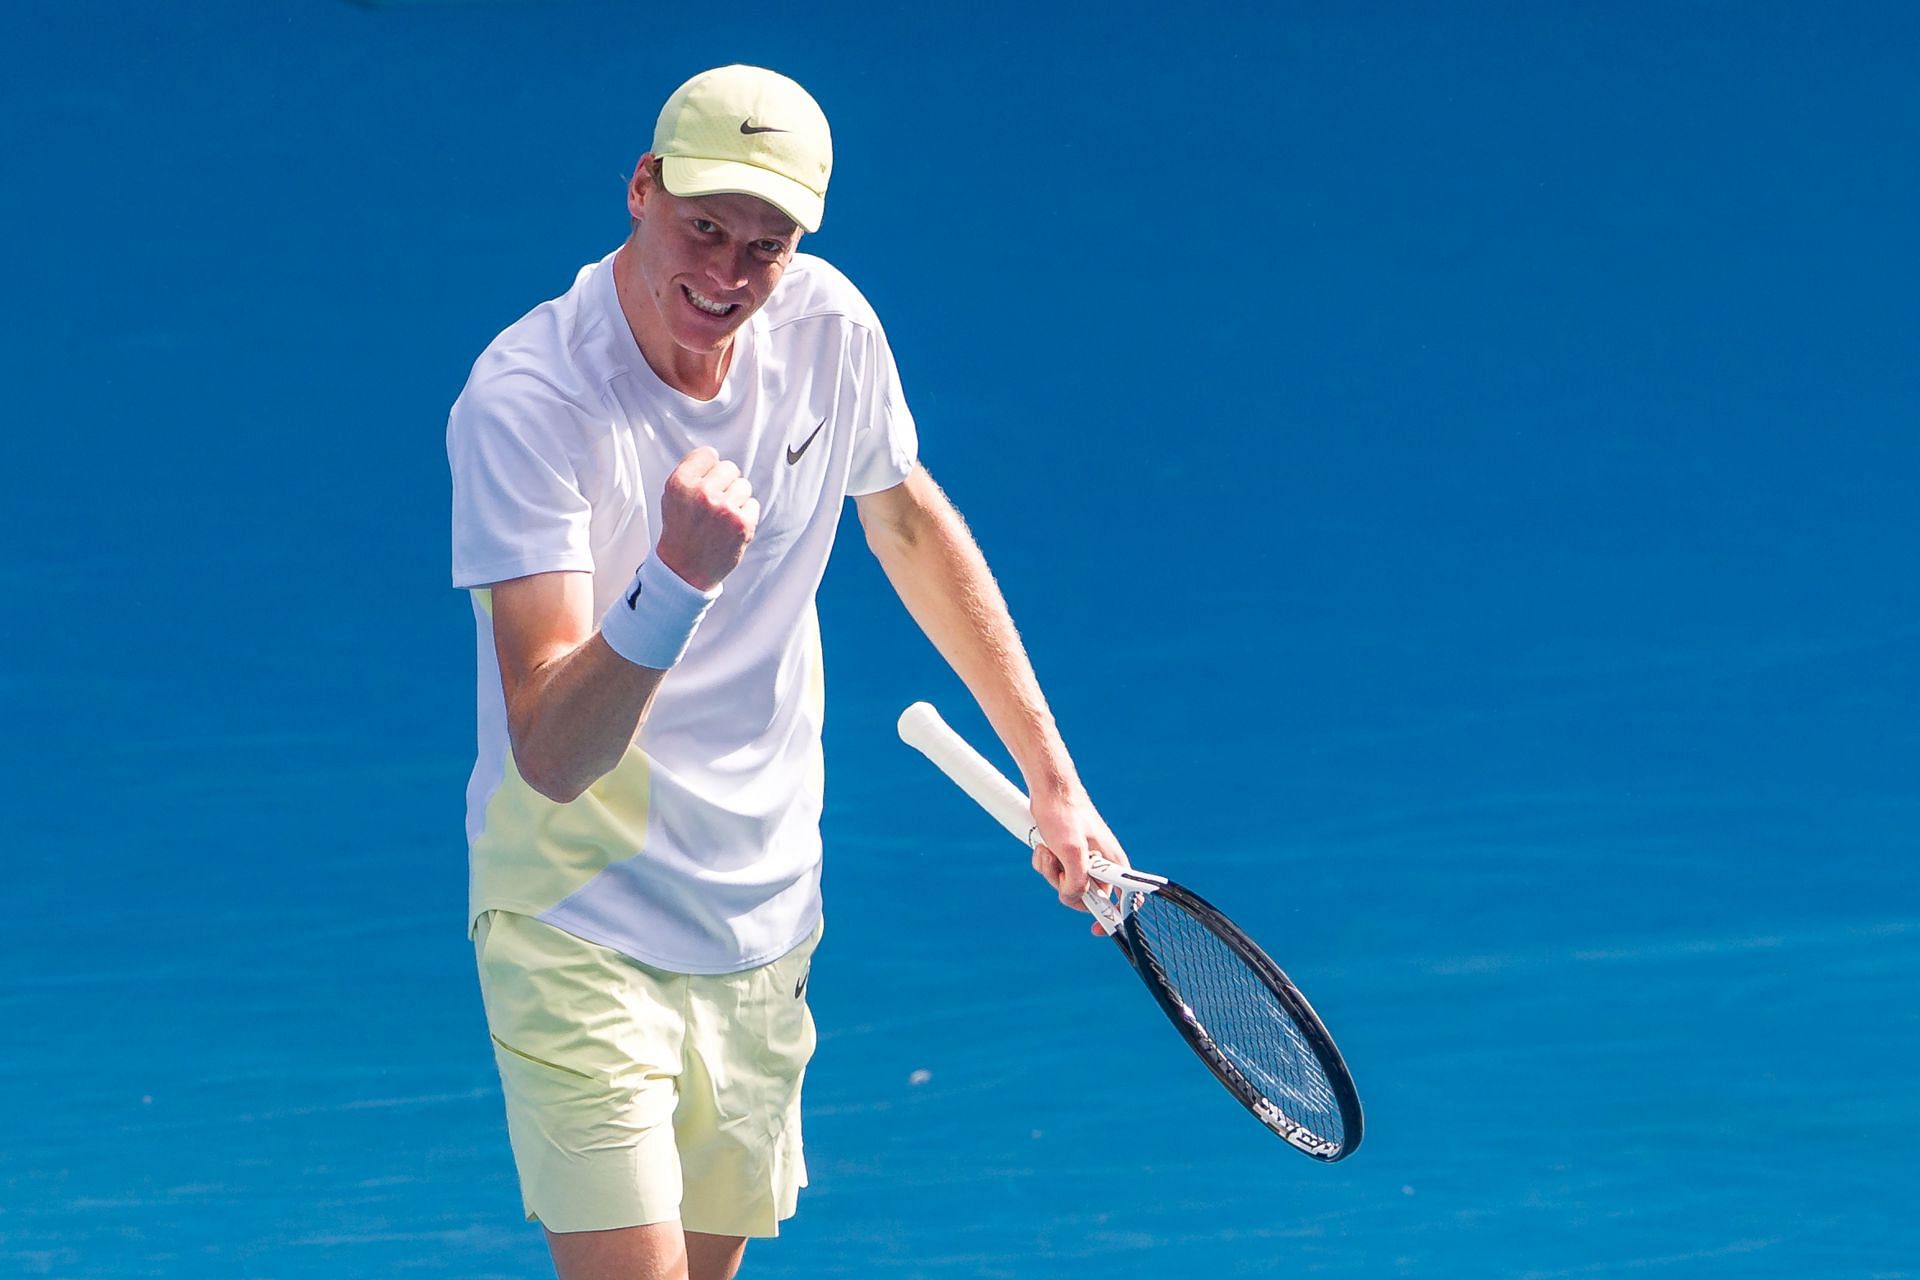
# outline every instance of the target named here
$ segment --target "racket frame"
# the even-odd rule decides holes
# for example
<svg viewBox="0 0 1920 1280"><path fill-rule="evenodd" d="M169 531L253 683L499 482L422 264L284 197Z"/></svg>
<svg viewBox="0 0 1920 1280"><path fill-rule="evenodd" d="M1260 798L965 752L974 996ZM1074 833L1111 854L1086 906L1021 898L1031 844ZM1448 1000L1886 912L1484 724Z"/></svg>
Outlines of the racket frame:
<svg viewBox="0 0 1920 1280"><path fill-rule="evenodd" d="M1225 1088L1271 1131L1310 1157L1328 1164L1341 1160L1358 1148L1364 1128L1363 1115L1351 1074L1323 1022L1285 972L1230 919L1195 893L1162 877L1117 864L1096 853L1088 854L1089 886L1082 900L1118 945L1174 1027ZM1180 998L1134 925L1133 915L1150 894L1161 894L1234 952L1275 997L1298 1030L1332 1088L1342 1123L1343 1142L1332 1142L1295 1123L1226 1056ZM903 741L921 751L1009 832L1031 849L1040 842L1026 796L950 727L930 704L916 701L901 714L897 728Z"/></svg>
<svg viewBox="0 0 1920 1280"><path fill-rule="evenodd" d="M1210 903L1183 886L1164 880L1159 890L1163 898L1232 950L1278 1001L1308 1047L1331 1088L1341 1120L1341 1142L1324 1138L1291 1119L1222 1051L1175 990L1147 944L1138 935L1130 918L1114 938L1172 1025L1217 1078L1267 1128L1305 1154L1324 1163L1334 1163L1353 1153L1360 1143L1364 1128L1363 1113L1350 1071L1320 1017L1290 978L1247 934Z"/></svg>

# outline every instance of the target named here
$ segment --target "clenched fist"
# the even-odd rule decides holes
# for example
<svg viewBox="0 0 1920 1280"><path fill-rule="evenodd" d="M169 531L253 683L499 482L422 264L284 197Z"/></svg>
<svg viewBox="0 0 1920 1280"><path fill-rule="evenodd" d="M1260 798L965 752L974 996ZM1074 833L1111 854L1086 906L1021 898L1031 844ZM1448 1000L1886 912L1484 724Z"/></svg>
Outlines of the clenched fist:
<svg viewBox="0 0 1920 1280"><path fill-rule="evenodd" d="M656 553L661 562L693 587L710 592L738 565L757 528L761 507L737 464L721 459L715 449L703 445L688 453L667 480L661 503L661 527Z"/></svg>

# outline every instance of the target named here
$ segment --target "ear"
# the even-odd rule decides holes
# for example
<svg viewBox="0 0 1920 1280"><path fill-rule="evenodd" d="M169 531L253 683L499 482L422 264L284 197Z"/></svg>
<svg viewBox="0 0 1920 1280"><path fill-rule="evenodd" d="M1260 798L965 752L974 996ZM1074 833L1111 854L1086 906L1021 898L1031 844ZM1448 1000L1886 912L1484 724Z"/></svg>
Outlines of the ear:
<svg viewBox="0 0 1920 1280"><path fill-rule="evenodd" d="M631 180L627 195L630 217L636 220L643 218L645 203L656 187L653 176L654 158L650 151L640 157Z"/></svg>

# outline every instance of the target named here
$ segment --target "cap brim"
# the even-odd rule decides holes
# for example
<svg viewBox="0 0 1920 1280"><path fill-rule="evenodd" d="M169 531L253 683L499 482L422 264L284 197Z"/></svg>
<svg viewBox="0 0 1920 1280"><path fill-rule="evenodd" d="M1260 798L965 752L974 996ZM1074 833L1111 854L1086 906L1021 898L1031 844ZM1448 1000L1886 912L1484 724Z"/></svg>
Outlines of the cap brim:
<svg viewBox="0 0 1920 1280"><path fill-rule="evenodd" d="M668 191L675 196L688 197L728 193L751 195L766 201L782 211L806 232L817 232L824 210L824 197L799 183L764 168L736 161L663 156L663 181Z"/></svg>

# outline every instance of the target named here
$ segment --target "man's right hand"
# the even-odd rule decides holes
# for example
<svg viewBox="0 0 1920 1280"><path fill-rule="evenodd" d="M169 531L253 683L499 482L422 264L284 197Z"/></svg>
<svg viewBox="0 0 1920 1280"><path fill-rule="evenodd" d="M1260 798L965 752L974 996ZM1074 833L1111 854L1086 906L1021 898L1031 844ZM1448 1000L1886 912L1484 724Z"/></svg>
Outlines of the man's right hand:
<svg viewBox="0 0 1920 1280"><path fill-rule="evenodd" d="M668 479L661 502L661 529L656 552L661 562L694 588L710 592L738 565L756 530L761 508L737 464L721 459L715 449L703 445L687 454Z"/></svg>

